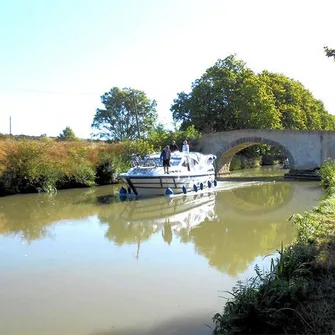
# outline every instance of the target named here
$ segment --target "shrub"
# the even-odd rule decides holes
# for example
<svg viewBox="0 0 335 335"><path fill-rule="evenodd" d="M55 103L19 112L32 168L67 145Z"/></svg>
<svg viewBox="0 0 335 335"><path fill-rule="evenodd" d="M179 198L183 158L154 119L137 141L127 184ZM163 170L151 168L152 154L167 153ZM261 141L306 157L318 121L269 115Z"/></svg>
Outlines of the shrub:
<svg viewBox="0 0 335 335"><path fill-rule="evenodd" d="M87 187L95 185L95 170L92 163L87 159L87 155L90 149L90 146L79 146L77 147L69 148L68 153L67 159L63 161L62 174L63 174L62 178L58 182L56 187L60 188Z"/></svg>
<svg viewBox="0 0 335 335"><path fill-rule="evenodd" d="M244 169L255 168L260 166L260 158L246 158L242 156L241 159L241 168Z"/></svg>
<svg viewBox="0 0 335 335"><path fill-rule="evenodd" d="M266 154L262 156L261 160L261 164L264 165L274 165L275 163L275 159L274 155L270 154Z"/></svg>
<svg viewBox="0 0 335 335"><path fill-rule="evenodd" d="M42 191L50 191L54 189L57 181L60 176L59 168L57 163L52 161L46 154L46 150L47 144L39 143L40 142L22 140L18 142L8 143L7 147L3 149L3 154L0 162L1 166L1 179L4 189L6 189L9 194L14 193L22 193Z"/></svg>
<svg viewBox="0 0 335 335"><path fill-rule="evenodd" d="M230 166L230 171L238 170L242 168L242 165L240 157L236 156L234 156L231 161Z"/></svg>
<svg viewBox="0 0 335 335"><path fill-rule="evenodd" d="M335 185L335 160L330 158L328 158L322 165L320 169L319 173L321 177L321 184L323 187L332 191Z"/></svg>
<svg viewBox="0 0 335 335"><path fill-rule="evenodd" d="M118 177L119 173L129 170L129 161L126 156L119 153L113 153L103 152L99 154L98 164L96 170L96 178L95 180L98 185L105 185L114 183L118 182Z"/></svg>
<svg viewBox="0 0 335 335"><path fill-rule="evenodd" d="M140 153L141 156L143 156L150 153L153 153L155 150L154 146L150 142L145 140L139 139L140 140L132 141L127 141L123 142L124 147L123 152L124 159L126 160L128 159L130 163L130 159L133 153Z"/></svg>

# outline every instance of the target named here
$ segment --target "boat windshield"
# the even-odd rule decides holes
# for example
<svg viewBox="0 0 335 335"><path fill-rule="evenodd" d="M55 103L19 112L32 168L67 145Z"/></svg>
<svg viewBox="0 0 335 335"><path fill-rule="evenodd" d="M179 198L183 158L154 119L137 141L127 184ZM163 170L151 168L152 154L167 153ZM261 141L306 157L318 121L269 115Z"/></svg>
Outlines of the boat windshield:
<svg viewBox="0 0 335 335"><path fill-rule="evenodd" d="M179 165L181 161L181 157L171 157L170 161L170 165L173 166L177 166Z"/></svg>
<svg viewBox="0 0 335 335"><path fill-rule="evenodd" d="M164 166L162 164L162 160L158 157L145 157L145 159L141 161L141 166L148 167L155 166L160 167ZM171 157L170 162L170 166L177 166L179 165L181 161L181 157Z"/></svg>

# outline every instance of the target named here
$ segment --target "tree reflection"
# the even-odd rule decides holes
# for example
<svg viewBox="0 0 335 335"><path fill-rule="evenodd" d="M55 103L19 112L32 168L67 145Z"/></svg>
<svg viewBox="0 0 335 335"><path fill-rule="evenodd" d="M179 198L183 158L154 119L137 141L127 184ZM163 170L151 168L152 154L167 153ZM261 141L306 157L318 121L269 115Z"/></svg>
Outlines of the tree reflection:
<svg viewBox="0 0 335 335"><path fill-rule="evenodd" d="M171 244L173 235L172 228L170 223L165 223L163 228L162 235L164 241L169 245Z"/></svg>
<svg viewBox="0 0 335 335"><path fill-rule="evenodd" d="M114 243L119 246L121 246L124 244L135 244L139 241L144 241L149 240L152 234L156 232L155 226L147 225L144 223L126 223L119 221L114 221L108 222L104 217L100 217L100 219L104 223L108 225L108 228L105 234L106 238Z"/></svg>
<svg viewBox="0 0 335 335"><path fill-rule="evenodd" d="M271 212L281 208L291 201L294 195L294 188L292 184L288 182L280 182L276 183L266 183L259 185L253 185L252 187L236 188L219 195L233 208L237 208L239 212L248 214L249 215L259 215L260 213Z"/></svg>
<svg viewBox="0 0 335 335"><path fill-rule="evenodd" d="M0 205L1 209L0 218L0 234L12 236L19 236L30 244L33 240L41 239L51 235L48 231L49 226L64 220L76 220L85 218L99 213L101 207L97 206L97 199L99 198L101 190L93 188L88 190L79 189L62 191L55 195L45 194L31 194L10 196L0 199ZM113 197L114 201L118 201L116 197Z"/></svg>
<svg viewBox="0 0 335 335"><path fill-rule="evenodd" d="M208 260L210 265L215 267L219 270L234 276L246 270L251 262L258 256L264 256L276 250L279 246L281 241L288 243L292 238L292 228L289 224L262 222L250 225L232 221L223 221L216 219L217 220L204 222L197 227L191 230L188 237L188 242L192 241L195 245L195 248L198 253L204 255Z"/></svg>
<svg viewBox="0 0 335 335"><path fill-rule="evenodd" d="M293 200L294 189L290 183L271 183L221 192L216 195L216 206L215 210L217 217L213 220L205 220L188 233L182 231L178 233L184 243L193 242L198 253L204 255L208 260L210 265L233 276L247 269L250 263L258 256L264 256L276 250L280 245L281 241L285 244L290 242L293 237L293 228L287 221L288 215L284 205ZM275 216L271 215L271 211L276 211Z"/></svg>
<svg viewBox="0 0 335 335"><path fill-rule="evenodd" d="M193 243L197 253L207 258L210 265L231 275L235 275L247 269L250 263L259 255L266 255L276 250L282 241L286 243L292 240L293 230L290 223L286 222L290 210L292 215L304 203L306 207L315 203L315 189L300 188L300 192L305 192L303 201L295 193L298 186L285 182L280 183L266 183L249 187L242 187L215 193L191 195L172 198L158 197L151 199L121 201L110 192L110 188L101 188L86 190L71 190L60 192L55 196L44 194L17 196L0 199L0 235L18 235L28 242L48 236L50 225L66 220L83 219L94 215L106 229L105 237L115 245L120 246L132 244L137 246L137 257L139 257L141 243L150 239L153 234L158 234L159 238L170 246L175 239L183 243Z"/></svg>

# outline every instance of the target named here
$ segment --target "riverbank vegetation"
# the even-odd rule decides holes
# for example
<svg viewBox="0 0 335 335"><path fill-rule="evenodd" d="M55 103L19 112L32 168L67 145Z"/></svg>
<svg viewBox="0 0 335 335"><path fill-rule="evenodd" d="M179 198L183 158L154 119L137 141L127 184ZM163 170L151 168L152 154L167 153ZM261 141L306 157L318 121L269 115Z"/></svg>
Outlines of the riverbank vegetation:
<svg viewBox="0 0 335 335"><path fill-rule="evenodd" d="M297 233L296 242L280 249L277 258L271 258L270 269L265 271L256 266L255 271L255 276L246 282L238 282L230 293L232 297L225 305L222 313L217 313L214 317L215 326L214 334L332 334L334 330L335 310L335 160L328 159L320 168L321 182L326 191L325 198L313 209L302 215L298 214L294 215L289 219L297 226Z"/></svg>
<svg viewBox="0 0 335 335"><path fill-rule="evenodd" d="M243 129L268 129L335 130L335 117L326 111L321 101L314 98L310 92L300 83L283 75L266 71L256 74L241 60L236 59L233 54L224 59L220 59L191 84L191 93L179 92L171 107L175 131L168 130L157 121L156 101L148 98L145 92L131 88L122 88L114 87L100 97L103 107L96 110L91 127L95 131L92 136L95 140L79 140L70 127L66 127L58 137L50 138L45 134L34 138L28 138L24 135L15 137L0 134L0 195L45 191L51 192L57 189L109 184L117 182L117 176L120 172L128 169L131 155L137 152L144 154L160 150L174 139L181 145L184 139L190 140L190 150L197 149L197 141L202 133ZM266 145L259 144L240 151L231 164L231 170L235 170L273 164L283 161L285 157L283 153Z"/></svg>
<svg viewBox="0 0 335 335"><path fill-rule="evenodd" d="M9 195L19 193L50 192L61 189L118 183L118 174L129 169L132 154L137 153L144 155L161 149L162 145L169 144L174 138L181 144L184 138L188 138L195 144L200 134L192 126L184 131L170 132L162 131L158 128L150 133L147 140L138 140L132 141L126 140L115 142L91 142L78 140L69 128L56 139L51 139L47 137L43 137L38 140L7 138L0 140L0 196ZM72 137L66 141L67 135Z"/></svg>

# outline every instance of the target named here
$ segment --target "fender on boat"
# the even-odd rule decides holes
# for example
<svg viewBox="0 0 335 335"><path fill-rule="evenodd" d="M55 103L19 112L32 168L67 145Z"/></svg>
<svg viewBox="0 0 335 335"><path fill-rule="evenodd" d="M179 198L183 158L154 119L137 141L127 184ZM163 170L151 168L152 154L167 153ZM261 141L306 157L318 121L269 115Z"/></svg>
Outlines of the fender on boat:
<svg viewBox="0 0 335 335"><path fill-rule="evenodd" d="M127 190L123 187L121 187L119 192L121 196L122 195L126 195L127 194Z"/></svg>
<svg viewBox="0 0 335 335"><path fill-rule="evenodd" d="M173 195L174 193L172 189L171 188L167 188L165 192L165 195Z"/></svg>

